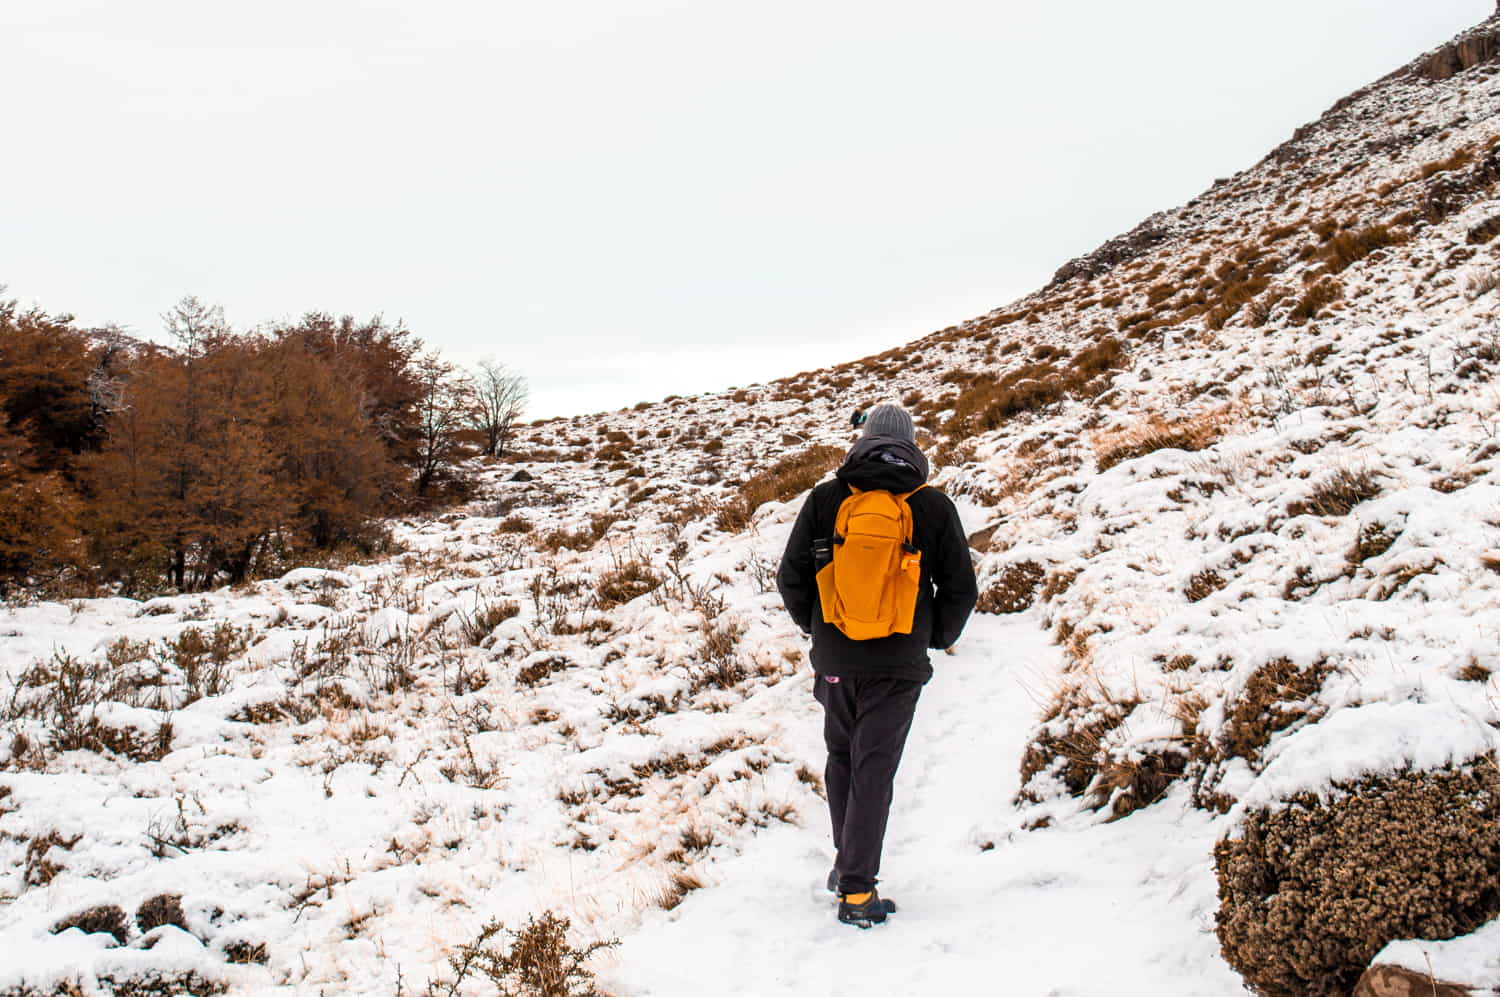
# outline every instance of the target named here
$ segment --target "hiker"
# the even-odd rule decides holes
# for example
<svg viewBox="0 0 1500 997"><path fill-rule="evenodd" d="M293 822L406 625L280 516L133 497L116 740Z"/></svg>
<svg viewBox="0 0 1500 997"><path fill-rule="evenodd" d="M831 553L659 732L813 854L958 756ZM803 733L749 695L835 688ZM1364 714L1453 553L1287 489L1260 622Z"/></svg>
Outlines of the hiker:
<svg viewBox="0 0 1500 997"><path fill-rule="evenodd" d="M856 408L851 415L851 428L858 429L863 425L867 417L865 409L861 406Z"/></svg>
<svg viewBox="0 0 1500 997"><path fill-rule="evenodd" d="M862 433L833 479L816 485L796 519L778 573L778 587L790 616L811 638L815 697L824 708L825 780L837 858L826 885L839 895L838 920L863 927L883 922L896 905L878 895L876 883L896 772L922 686L933 675L927 651L952 647L977 601L977 588L965 535L952 500L925 484L930 466L916 445L912 417L897 404L879 404L869 411Z"/></svg>

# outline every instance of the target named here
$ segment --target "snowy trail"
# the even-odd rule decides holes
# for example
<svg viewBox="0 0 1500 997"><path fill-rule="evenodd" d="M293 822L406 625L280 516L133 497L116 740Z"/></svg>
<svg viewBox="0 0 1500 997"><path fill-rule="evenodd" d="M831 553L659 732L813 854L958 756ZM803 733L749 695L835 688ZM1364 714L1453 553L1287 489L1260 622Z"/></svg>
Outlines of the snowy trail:
<svg viewBox="0 0 1500 997"><path fill-rule="evenodd" d="M976 617L954 657L936 656L936 676L925 689L900 774L882 871L882 890L902 905L891 923L864 932L835 922L832 898L820 888L832 859L825 812L804 814L804 826L776 828L759 834L742 854L705 870L709 886L690 895L676 910L651 916L601 972L601 983L621 997L715 994L843 995L852 985L876 987L882 994L915 995L973 991L1062 995L1142 993L1185 995L1238 994L1242 984L1218 956L1213 926L1212 828L1175 795L1114 825L1087 814L1038 832L1021 832L1010 800L1017 788L1017 760L1035 713L1039 675L1057 652L1029 617ZM819 712L809 692L803 717L784 717L797 748L820 764Z"/></svg>

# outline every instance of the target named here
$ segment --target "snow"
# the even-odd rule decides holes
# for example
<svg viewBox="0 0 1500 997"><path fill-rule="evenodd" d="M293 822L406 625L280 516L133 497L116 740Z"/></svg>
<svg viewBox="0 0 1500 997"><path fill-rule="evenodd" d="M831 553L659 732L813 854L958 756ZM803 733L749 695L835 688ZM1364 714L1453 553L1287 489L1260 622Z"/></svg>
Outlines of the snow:
<svg viewBox="0 0 1500 997"><path fill-rule="evenodd" d="M1500 987L1500 920L1496 920L1467 935L1446 941L1404 940L1389 943L1376 957L1373 963L1399 966L1438 981L1452 981L1472 987Z"/></svg>
<svg viewBox="0 0 1500 997"><path fill-rule="evenodd" d="M1485 557L1500 549L1500 414L1494 244L1469 244L1469 228L1500 212L1496 192L1341 271L1345 299L1303 326L1285 314L1318 266L1316 223L1375 224L1419 194L1421 166L1497 139L1493 81L1465 75L1437 85L1390 78L1299 137L1295 155L1270 158L1157 220L1172 239L1090 281L1074 280L879 357L752 388L524 427L515 460L479 466L479 500L439 517L390 523L401 552L374 563L297 570L237 589L149 599L103 598L0 606L0 988L77 978L87 994L107 972L196 970L250 994L416 993L493 917L513 927L545 909L571 917L575 943L621 938L592 962L610 994L829 994L873 982L889 993L1228 994L1241 990L1214 937L1213 846L1245 813L1372 775L1469 764L1493 753L1500 719L1500 573ZM971 374L1000 378L1050 349L1073 355L1103 331L1120 335L1129 353L1106 393L1016 415L969 440L934 440L935 484L956 499L966 530L994 529L976 568L985 587L1028 560L1043 569L1046 595L1026 614L975 618L954 656L937 655L899 778L881 889L903 906L890 924L864 933L837 924L822 885L832 856L817 775L823 761L803 637L780 608L772 576L802 497L762 505L743 534L719 531L715 509L753 472L814 444L847 446L849 398L946 398ZM1094 760L1125 763L1225 745L1239 705L1271 665L1317 679L1279 702L1284 722L1246 755L1217 758L1145 807L1111 822L1108 787L1077 798L1044 766L1018 804L1020 758L1032 739L1111 717ZM1161 282L1185 299L1247 247L1283 259L1266 324L1182 318L1159 342L1118 327ZM51 672L78 667L132 680L74 718L144 744L144 756L44 747L60 721ZM68 915L111 902L127 913L161 893L181 894L187 922L113 948L104 936L50 930ZM1382 957L1448 979L1494 979L1495 926L1449 943L1393 942ZM224 688L191 690L167 642L228 624L247 642L223 661ZM1101 448L1159 420L1212 427L1197 451L1167 446L1099 470ZM662 585L630 603L601 610L593 598L603 573L638 558ZM1374 484L1345 510L1318 503L1343 472ZM1226 816L1194 805L1197 776L1233 808ZM625 461L596 459L609 433L626 435ZM265 964L229 964L238 945L266 946ZM482 633L477 619L504 602L519 612ZM165 722L173 738L162 758L148 750ZM674 907L673 879L703 881ZM535 525L530 535L500 530L514 516ZM940 425L950 398L921 421Z"/></svg>
<svg viewBox="0 0 1500 997"><path fill-rule="evenodd" d="M1272 808L1304 793L1326 800L1336 798L1338 785L1349 785L1368 777L1463 767L1492 754L1500 743L1495 731L1467 710L1451 704L1433 704L1406 700L1399 702L1377 702L1341 710L1278 741L1266 754L1264 767L1248 792L1241 798L1236 817L1253 810Z"/></svg>
<svg viewBox="0 0 1500 997"><path fill-rule="evenodd" d="M1027 690L1028 675L1057 655L1029 617L1011 621L981 619L968 631L957 654L938 658L935 677L924 689L898 779L879 888L900 906L887 924L864 933L834 921L835 899L822 888L833 858L825 813L809 814L806 828L777 828L716 869L710 888L692 894L674 911L651 915L613 956L614 967L600 977L612 991L647 997L701 994L710 979L714 993L835 995L870 984L889 994L934 994L983 990L1058 995L1141 993L1219 995L1239 992L1239 980L1220 960L1212 931L1213 889L1207 870L1214 829L1206 816L1167 802L1134 828L1076 818L1044 831L1022 831L1008 814L1017 783L1016 768L996 761L1018 757L1035 710ZM820 716L806 680L798 682L801 746L812 757L819 752Z"/></svg>

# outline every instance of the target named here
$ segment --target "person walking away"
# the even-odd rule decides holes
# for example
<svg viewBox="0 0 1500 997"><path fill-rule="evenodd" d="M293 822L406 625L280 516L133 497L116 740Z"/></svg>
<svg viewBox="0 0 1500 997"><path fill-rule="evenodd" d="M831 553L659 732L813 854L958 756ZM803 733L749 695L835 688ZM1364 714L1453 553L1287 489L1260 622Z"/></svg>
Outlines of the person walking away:
<svg viewBox="0 0 1500 997"><path fill-rule="evenodd" d="M815 697L824 708L825 779L836 857L827 885L839 895L838 920L863 927L883 922L896 905L878 895L876 886L895 777L922 686L933 675L927 651L952 647L977 602L977 588L965 535L952 500L926 483L930 465L916 445L912 417L896 404L880 404L868 411L863 432L832 479L816 485L798 515L778 571L778 587L787 610L804 632L810 634Z"/></svg>
<svg viewBox="0 0 1500 997"><path fill-rule="evenodd" d="M867 418L867 414L863 406L855 408L850 419L851 428L858 430Z"/></svg>

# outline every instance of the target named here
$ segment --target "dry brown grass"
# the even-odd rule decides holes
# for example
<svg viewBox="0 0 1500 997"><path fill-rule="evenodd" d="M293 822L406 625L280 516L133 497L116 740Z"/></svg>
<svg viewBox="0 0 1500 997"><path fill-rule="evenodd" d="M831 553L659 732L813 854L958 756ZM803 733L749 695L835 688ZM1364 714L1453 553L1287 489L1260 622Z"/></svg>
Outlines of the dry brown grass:
<svg viewBox="0 0 1500 997"><path fill-rule="evenodd" d="M1043 409L1066 398L1091 398L1105 391L1112 372L1126 365L1127 351L1117 339L1107 338L1082 350L1070 360L1062 361L1056 348L1048 345L1040 353L1045 359L1013 369L997 380L976 376L953 402L953 413L941 430L950 436L967 437L996 429L1015 416Z"/></svg>
<svg viewBox="0 0 1500 997"><path fill-rule="evenodd" d="M589 550L604 536L608 529L621 519L620 515L613 513L599 513L591 516L587 526L578 530L558 529L547 534L538 542L539 549L553 554L564 547L577 551Z"/></svg>
<svg viewBox="0 0 1500 997"><path fill-rule="evenodd" d="M1128 428L1095 433L1090 440L1096 455L1098 469L1102 472L1124 461L1137 458L1167 448L1194 451L1203 450L1225 436L1238 422L1240 415L1237 405L1230 404L1174 420L1168 420L1155 416Z"/></svg>
<svg viewBox="0 0 1500 997"><path fill-rule="evenodd" d="M1095 680L1087 686L1065 687L1057 691L1042 718L1042 726L1026 747L1021 762L1021 790L1017 798L1023 802L1035 802L1040 798L1030 784L1035 777L1049 770L1061 781L1066 792L1073 797L1082 797L1093 788L1102 768L1111 761L1103 745L1105 737L1120 726L1141 701L1135 697L1120 698L1111 695ZM1109 796L1107 792L1104 800L1095 800L1095 807L1102 806ZM1079 667L1084 671L1090 670L1085 660ZM1050 728L1061 727L1060 733Z"/></svg>
<svg viewBox="0 0 1500 997"><path fill-rule="evenodd" d="M1305 291L1302 297L1288 314L1288 320L1295 325L1301 325L1315 317L1327 306L1341 299L1344 294L1344 285L1339 281L1331 277L1325 277L1311 284Z"/></svg>
<svg viewBox="0 0 1500 997"><path fill-rule="evenodd" d="M989 495L995 502L1028 495L1055 478L1072 473L1077 469L1078 458L1074 452L1056 447L1049 447L1025 454L1019 454L996 472L996 483Z"/></svg>
<svg viewBox="0 0 1500 997"><path fill-rule="evenodd" d="M625 603L654 590L661 584L661 578L643 561L635 559L615 565L601 575L596 590L597 604L602 609L608 609Z"/></svg>
<svg viewBox="0 0 1500 997"><path fill-rule="evenodd" d="M1306 498L1290 502L1287 508L1288 516L1313 515L1323 517L1341 517L1348 514L1355 506L1378 495L1381 491L1379 479L1372 471L1338 468L1314 487Z"/></svg>
<svg viewBox="0 0 1500 997"><path fill-rule="evenodd" d="M845 451L832 445L816 445L800 452L782 457L768 469L758 473L741 485L736 496L718 510L717 524L719 528L728 532L737 532L747 527L752 513L762 504L772 501L787 501L816 484L842 461Z"/></svg>
<svg viewBox="0 0 1500 997"><path fill-rule="evenodd" d="M690 892L703 888L705 884L697 872L689 869L681 869L670 874L665 885L656 900L657 906L664 910L671 910L678 906Z"/></svg>
<svg viewBox="0 0 1500 997"><path fill-rule="evenodd" d="M1446 158L1424 164L1418 171L1419 179L1427 179L1439 173L1453 171L1473 163L1476 157L1476 152L1471 146L1457 150Z"/></svg>
<svg viewBox="0 0 1500 997"><path fill-rule="evenodd" d="M1329 274L1340 273L1354 263L1383 248L1402 244L1412 237L1409 229L1394 229L1382 223L1356 230L1343 230L1332 235L1319 252L1319 256L1327 261L1326 269Z"/></svg>
<svg viewBox="0 0 1500 997"><path fill-rule="evenodd" d="M1361 564L1367 560L1382 555L1393 545L1400 535L1400 529L1393 530L1385 524L1377 522L1363 524L1355 541L1346 555L1346 560L1351 564Z"/></svg>

